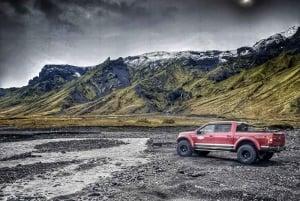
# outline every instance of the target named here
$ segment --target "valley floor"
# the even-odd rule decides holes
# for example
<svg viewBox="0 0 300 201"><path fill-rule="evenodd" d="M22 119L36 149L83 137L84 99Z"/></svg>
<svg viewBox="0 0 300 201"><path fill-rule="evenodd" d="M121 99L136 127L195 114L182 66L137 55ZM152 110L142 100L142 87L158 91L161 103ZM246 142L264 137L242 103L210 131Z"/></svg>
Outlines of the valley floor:
<svg viewBox="0 0 300 201"><path fill-rule="evenodd" d="M177 155L175 142L178 132L195 129L195 127L164 127L160 128L122 127L84 127L80 128L67 128L56 130L14 130L2 128L0 132L0 200L138 200L147 200L151 201L168 200L271 200L297 200L300 196L300 130L286 131L287 137L287 150L275 156L268 162L261 162L251 165L240 164L236 159L236 153L220 152L214 152L205 157L196 156L184 158Z"/></svg>

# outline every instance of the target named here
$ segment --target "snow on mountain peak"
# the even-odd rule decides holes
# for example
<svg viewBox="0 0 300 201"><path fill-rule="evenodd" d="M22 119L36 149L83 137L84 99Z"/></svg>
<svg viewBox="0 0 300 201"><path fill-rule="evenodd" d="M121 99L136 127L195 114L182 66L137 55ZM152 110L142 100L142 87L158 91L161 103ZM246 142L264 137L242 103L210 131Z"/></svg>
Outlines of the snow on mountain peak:
<svg viewBox="0 0 300 201"><path fill-rule="evenodd" d="M173 60L190 59L191 59L195 61L214 60L219 60L219 63L226 62L228 57L233 57L237 56L237 52L235 51L219 51L213 50L211 51L207 51L203 52L197 51L184 51L172 52L160 51L147 53L135 56L126 57L124 60L126 64L133 67L148 65L152 68L157 68L164 65Z"/></svg>
<svg viewBox="0 0 300 201"><path fill-rule="evenodd" d="M300 27L294 26L292 27L291 27L287 30L286 31L275 34L266 39L263 39L257 42L253 47L256 49L263 48L267 47L267 46L275 43L278 44L283 41L290 38L295 35L299 28Z"/></svg>
<svg viewBox="0 0 300 201"><path fill-rule="evenodd" d="M268 47L273 44L279 44L284 41L293 36L299 30L299 26L294 26L283 32L277 33L267 38L263 39L259 41L251 47L247 46L236 49L238 50L224 51L219 51L215 50L207 51L181 51L173 52L159 51L141 54L142 55L131 56L124 58L124 63L132 67L144 66L148 66L152 69L155 69L165 65L170 64L170 62L185 60L192 60L195 64L204 65L210 63L218 64L220 63L227 62L229 58L241 56L245 56L254 52ZM183 65L186 63L182 63Z"/></svg>
<svg viewBox="0 0 300 201"><path fill-rule="evenodd" d="M287 30L283 32L279 33L286 38L289 38L293 36L298 31L299 27L295 26L291 27Z"/></svg>

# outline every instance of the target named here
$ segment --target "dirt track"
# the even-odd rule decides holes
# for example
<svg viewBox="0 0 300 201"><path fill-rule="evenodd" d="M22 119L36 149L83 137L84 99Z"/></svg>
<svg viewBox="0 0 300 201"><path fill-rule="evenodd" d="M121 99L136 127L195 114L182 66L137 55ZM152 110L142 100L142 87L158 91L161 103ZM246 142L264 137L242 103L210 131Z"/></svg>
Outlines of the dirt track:
<svg viewBox="0 0 300 201"><path fill-rule="evenodd" d="M34 131L35 135L29 136L24 141L22 137L12 137L11 133L0 139L0 196L0 200L155 200L283 200L299 200L300 194L300 131L287 131L287 151L273 157L269 162L259 163L252 165L242 165L236 159L235 153L223 152L217 152L211 153L206 157L195 156L187 158L179 157L176 153L175 139L179 131L183 131L195 128L159 128L155 129L139 128L83 128L79 130L74 128L52 133Z"/></svg>

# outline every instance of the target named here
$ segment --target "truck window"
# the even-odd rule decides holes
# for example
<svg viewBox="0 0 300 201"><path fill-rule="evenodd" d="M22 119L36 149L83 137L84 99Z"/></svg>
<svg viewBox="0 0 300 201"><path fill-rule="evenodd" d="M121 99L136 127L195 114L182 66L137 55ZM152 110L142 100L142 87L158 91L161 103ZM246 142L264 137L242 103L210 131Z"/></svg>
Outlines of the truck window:
<svg viewBox="0 0 300 201"><path fill-rule="evenodd" d="M211 124L209 125L207 125L203 127L199 130L201 132L197 132L203 134L210 132L214 132L214 129L215 125Z"/></svg>
<svg viewBox="0 0 300 201"><path fill-rule="evenodd" d="M230 132L231 130L231 124L216 124L214 128L214 132Z"/></svg>
<svg viewBox="0 0 300 201"><path fill-rule="evenodd" d="M245 132L249 131L249 125L248 124L240 123L242 124L238 124L237 128L237 132Z"/></svg>

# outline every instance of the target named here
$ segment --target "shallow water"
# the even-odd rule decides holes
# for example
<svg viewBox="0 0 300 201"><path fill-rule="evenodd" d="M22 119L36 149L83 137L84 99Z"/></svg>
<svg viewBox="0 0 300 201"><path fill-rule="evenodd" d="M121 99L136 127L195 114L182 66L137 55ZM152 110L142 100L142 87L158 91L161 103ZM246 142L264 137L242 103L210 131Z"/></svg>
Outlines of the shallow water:
<svg viewBox="0 0 300 201"><path fill-rule="evenodd" d="M43 199L50 199L55 197L74 193L81 190L88 185L96 182L99 177L109 177L112 172L119 171L123 168L148 162L147 158L142 157L141 152L146 149L147 138L124 138L120 139L116 139L129 143L129 144L108 148L96 149L85 151L60 153L62 152L39 153L35 153L42 156L35 158L29 158L7 161L1 161L0 168L7 167L13 167L19 164L24 165L42 162L43 163L52 163L64 161L71 161L75 160L80 162L40 175L36 175L32 178L25 178L17 180L16 183L0 185L0 189L2 190L2 197L4 200L15 199L22 197L33 197ZM8 157L14 155L34 151L34 147L35 145L49 142L67 140L74 140L74 138L70 138L66 139L55 139L39 140L19 142L2 143L0 149L0 158ZM98 164L88 169L77 169L83 165L89 163L98 162ZM77 140L83 140L82 138Z"/></svg>

